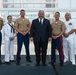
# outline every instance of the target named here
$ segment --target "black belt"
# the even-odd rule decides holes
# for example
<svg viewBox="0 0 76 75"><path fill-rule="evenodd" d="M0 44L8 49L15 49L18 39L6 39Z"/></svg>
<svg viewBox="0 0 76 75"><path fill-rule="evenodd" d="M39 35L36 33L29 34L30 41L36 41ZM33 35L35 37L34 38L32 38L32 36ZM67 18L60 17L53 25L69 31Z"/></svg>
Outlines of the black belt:
<svg viewBox="0 0 76 75"><path fill-rule="evenodd" d="M58 36L60 34L57 35L53 34L53 36Z"/></svg>

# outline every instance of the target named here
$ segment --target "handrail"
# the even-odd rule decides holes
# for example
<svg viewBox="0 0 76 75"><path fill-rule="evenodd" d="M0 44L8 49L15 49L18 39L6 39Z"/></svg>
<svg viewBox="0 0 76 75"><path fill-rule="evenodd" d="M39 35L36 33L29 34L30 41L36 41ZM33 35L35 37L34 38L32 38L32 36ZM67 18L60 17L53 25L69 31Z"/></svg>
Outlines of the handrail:
<svg viewBox="0 0 76 75"><path fill-rule="evenodd" d="M2 4L53 4L58 2L2 2Z"/></svg>
<svg viewBox="0 0 76 75"><path fill-rule="evenodd" d="M59 8L11 8L13 9L9 8L8 9L6 8L0 8L0 11L10 11L10 12L14 11L18 11L18 12L22 9L23 9L28 12L31 12L29 11L34 12L38 12L38 10L43 10L47 12L56 12L54 11L65 12L67 11L72 12L76 12L76 8L67 8L63 9Z"/></svg>

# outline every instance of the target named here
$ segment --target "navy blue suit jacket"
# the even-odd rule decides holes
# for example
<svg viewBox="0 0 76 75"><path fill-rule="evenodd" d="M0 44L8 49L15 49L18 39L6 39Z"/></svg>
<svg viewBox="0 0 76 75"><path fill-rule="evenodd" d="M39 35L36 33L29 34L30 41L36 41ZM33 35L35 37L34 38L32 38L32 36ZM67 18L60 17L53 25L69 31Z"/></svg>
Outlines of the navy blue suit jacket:
<svg viewBox="0 0 76 75"><path fill-rule="evenodd" d="M38 19L34 19L32 22L32 23L30 31L30 37L33 37L35 43L36 42L40 42L40 40L44 42L47 42L49 37L50 39L52 35L52 28L50 24L50 21L49 20L44 18L42 26L39 22L39 19L37 18Z"/></svg>

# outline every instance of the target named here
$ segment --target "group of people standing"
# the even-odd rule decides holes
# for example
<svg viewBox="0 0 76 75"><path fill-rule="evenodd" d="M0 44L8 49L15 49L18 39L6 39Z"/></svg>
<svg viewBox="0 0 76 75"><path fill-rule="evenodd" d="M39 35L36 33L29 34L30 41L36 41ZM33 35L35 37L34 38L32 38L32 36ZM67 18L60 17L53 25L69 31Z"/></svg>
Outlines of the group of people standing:
<svg viewBox="0 0 76 75"><path fill-rule="evenodd" d="M48 41L51 41L51 63L53 66L56 62L56 57L55 50L57 49L59 53L60 66L63 66L64 63L70 60L72 63L72 65L75 65L75 42L74 38L76 37L74 37L76 30L76 26L74 22L70 19L71 15L70 13L66 13L65 16L65 20L64 22L59 19L60 15L60 13L59 12L55 12L54 18L55 16L55 21L50 24L50 21L49 20L45 18L45 14L43 10L39 10L38 14L38 18L33 20L31 25L30 22L26 17L25 19L25 10L20 10L20 18L18 18L15 22L14 24L12 21L12 17L10 14L7 18L8 22L4 24L3 24L3 20L4 19L0 18L0 31L2 28L3 27L4 34L5 40L5 58L4 60L6 64L10 64L10 62L14 62L13 49L14 51L14 39L17 35L17 52L16 61L16 65L20 65L20 61L21 59L20 55L23 43L24 43L24 44L26 51L26 61L31 62L32 62L31 59L29 49L29 38L32 42L33 41L35 48L36 62L35 66L40 66L40 49L42 49L42 64L43 66L47 66L46 61L46 57L47 51ZM2 36L1 31L0 32L0 65L1 63L1 48ZM2 26L4 25L4 27Z"/></svg>

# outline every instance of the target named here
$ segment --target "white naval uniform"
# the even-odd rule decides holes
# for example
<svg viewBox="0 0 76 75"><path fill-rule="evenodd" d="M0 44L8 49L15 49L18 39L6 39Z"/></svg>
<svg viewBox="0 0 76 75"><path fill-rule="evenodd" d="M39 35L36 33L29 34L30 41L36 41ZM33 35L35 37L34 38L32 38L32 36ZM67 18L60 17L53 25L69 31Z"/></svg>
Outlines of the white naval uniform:
<svg viewBox="0 0 76 75"><path fill-rule="evenodd" d="M5 45L5 62L9 62L10 60L14 60L13 52L14 48L14 40L12 41L10 41L10 37L15 37L16 35L16 33L13 33L13 29L11 32L11 28L7 22L4 26L4 33ZM10 23L11 26L11 24L14 25L14 23Z"/></svg>
<svg viewBox="0 0 76 75"><path fill-rule="evenodd" d="M73 34L70 34L67 38L63 37L63 43L64 57L64 62L69 61L69 56L70 58L70 60L74 66L75 64L75 33L71 33ZM76 23L74 21L70 20L69 21L65 21L66 28L65 33L67 33L73 29L76 29Z"/></svg>

